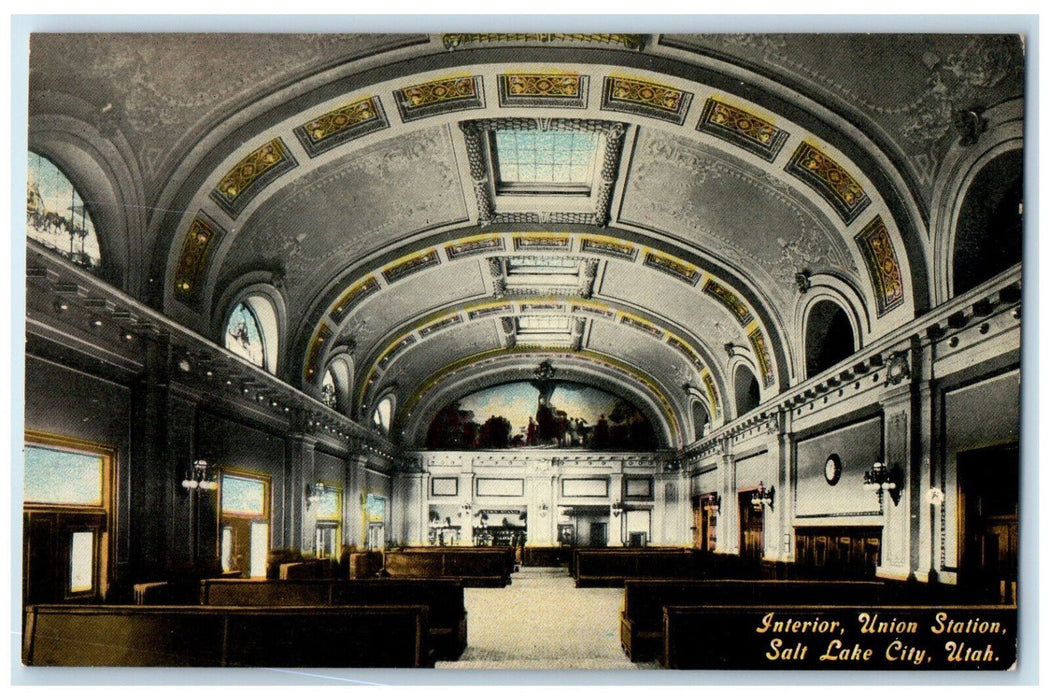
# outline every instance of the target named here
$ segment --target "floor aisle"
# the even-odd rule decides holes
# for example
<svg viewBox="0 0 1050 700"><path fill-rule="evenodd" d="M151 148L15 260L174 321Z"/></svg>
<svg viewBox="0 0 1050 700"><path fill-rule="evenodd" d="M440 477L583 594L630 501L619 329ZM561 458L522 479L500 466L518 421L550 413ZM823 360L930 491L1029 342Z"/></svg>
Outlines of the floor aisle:
<svg viewBox="0 0 1050 700"><path fill-rule="evenodd" d="M513 574L511 585L505 588L469 588L465 590L465 602L468 614L468 646L459 661L439 662L437 668L462 669L617 669L656 668L656 664L634 664L626 658L619 644L619 611L622 601L622 588L575 588L565 568L529 567Z"/></svg>

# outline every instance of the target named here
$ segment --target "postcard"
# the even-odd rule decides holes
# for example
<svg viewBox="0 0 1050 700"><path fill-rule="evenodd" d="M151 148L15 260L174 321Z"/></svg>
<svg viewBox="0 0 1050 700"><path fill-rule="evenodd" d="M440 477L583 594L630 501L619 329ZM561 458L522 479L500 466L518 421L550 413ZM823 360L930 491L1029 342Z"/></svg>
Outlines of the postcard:
<svg viewBox="0 0 1050 700"><path fill-rule="evenodd" d="M34 33L29 37L21 656L24 666L495 670L803 670L1016 671L1021 547L1021 354L1027 37L1020 33L919 33Z"/></svg>

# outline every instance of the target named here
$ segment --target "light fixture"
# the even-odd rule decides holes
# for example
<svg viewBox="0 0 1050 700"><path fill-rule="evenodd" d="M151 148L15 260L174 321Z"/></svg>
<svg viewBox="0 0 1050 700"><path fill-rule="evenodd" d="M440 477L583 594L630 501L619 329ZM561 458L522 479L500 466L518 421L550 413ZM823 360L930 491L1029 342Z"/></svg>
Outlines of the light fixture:
<svg viewBox="0 0 1050 700"><path fill-rule="evenodd" d="M538 510L540 517L546 517L548 513L550 507L545 503L541 503L538 508Z"/></svg>
<svg viewBox="0 0 1050 700"><path fill-rule="evenodd" d="M624 510L624 504L620 501L616 501L618 502L613 503L611 508L612 516L615 518L621 517L620 516Z"/></svg>
<svg viewBox="0 0 1050 700"><path fill-rule="evenodd" d="M720 510L721 500L720 494L717 493L712 496L705 499L703 505L704 509L713 514L717 514Z"/></svg>
<svg viewBox="0 0 1050 700"><path fill-rule="evenodd" d="M319 502L327 492L327 486L321 482L317 482L313 484L306 484L305 489L307 508Z"/></svg>
<svg viewBox="0 0 1050 700"><path fill-rule="evenodd" d="M188 490L192 491L197 490L216 490L219 484L211 474L211 469L206 461L202 459L198 459L193 464L188 473L186 478L182 480L182 486Z"/></svg>
<svg viewBox="0 0 1050 700"><path fill-rule="evenodd" d="M863 489L876 492L881 504L884 492L889 494L895 505L899 502L901 483L903 475L899 466L889 469L881 462L875 462L871 470L865 471L863 478Z"/></svg>
<svg viewBox="0 0 1050 700"><path fill-rule="evenodd" d="M761 480L757 490L753 492L751 501L752 505L756 510L760 510L764 507L768 507L770 510L774 510L775 486L771 486L767 489Z"/></svg>

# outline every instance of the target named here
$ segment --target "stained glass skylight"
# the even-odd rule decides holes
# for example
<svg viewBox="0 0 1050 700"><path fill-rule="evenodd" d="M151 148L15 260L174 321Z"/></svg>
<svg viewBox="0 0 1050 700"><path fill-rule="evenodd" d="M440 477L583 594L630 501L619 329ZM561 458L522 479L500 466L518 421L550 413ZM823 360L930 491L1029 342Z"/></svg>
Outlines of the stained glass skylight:
<svg viewBox="0 0 1050 700"><path fill-rule="evenodd" d="M261 329L258 319L248 304L241 302L234 309L227 324L225 336L225 345L227 349L260 367L264 367L264 348Z"/></svg>
<svg viewBox="0 0 1050 700"><path fill-rule="evenodd" d="M545 185L549 189L568 188L572 191L587 191L593 179L596 155L605 137L595 132L573 131L556 131L500 129L494 132L495 158L499 185L503 187L525 186L530 189Z"/></svg>

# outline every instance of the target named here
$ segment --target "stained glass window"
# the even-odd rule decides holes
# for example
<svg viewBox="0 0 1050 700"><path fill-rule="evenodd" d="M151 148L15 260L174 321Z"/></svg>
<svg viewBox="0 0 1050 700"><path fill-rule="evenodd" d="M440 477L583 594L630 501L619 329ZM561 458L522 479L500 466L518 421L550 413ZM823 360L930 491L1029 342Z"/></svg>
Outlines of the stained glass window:
<svg viewBox="0 0 1050 700"><path fill-rule="evenodd" d="M102 487L103 459L100 455L75 452L30 445L24 448L24 502L41 503L102 506Z"/></svg>
<svg viewBox="0 0 1050 700"><path fill-rule="evenodd" d="M599 145L604 142L604 136L595 132L565 131L518 130L496 130L494 135L495 153L499 185L512 188L516 185L524 185L530 190L542 185L546 189L559 189L551 186L568 186L572 192L585 192L592 182Z"/></svg>
<svg viewBox="0 0 1050 700"><path fill-rule="evenodd" d="M264 367L265 357L262 331L256 314L246 302L240 302L233 310L227 323L225 337L225 344L226 348L257 366Z"/></svg>
<svg viewBox="0 0 1050 700"><path fill-rule="evenodd" d="M327 406L333 409L337 409L338 400L336 386L334 376L330 368L326 371L322 381L321 392L322 402Z"/></svg>
<svg viewBox="0 0 1050 700"><path fill-rule="evenodd" d="M223 475L221 486L222 512L228 514L251 515L265 515L266 511L265 496L265 483L259 480L228 475Z"/></svg>
<svg viewBox="0 0 1050 700"><path fill-rule="evenodd" d="M317 502L315 514L317 519L328 520L341 520L341 491L332 487L328 487L320 495Z"/></svg>
<svg viewBox="0 0 1050 700"><path fill-rule="evenodd" d="M95 227L82 197L69 180L53 162L38 154L30 152L28 157L27 182L27 236L37 241L79 264L89 268L97 268L100 263L100 252Z"/></svg>

